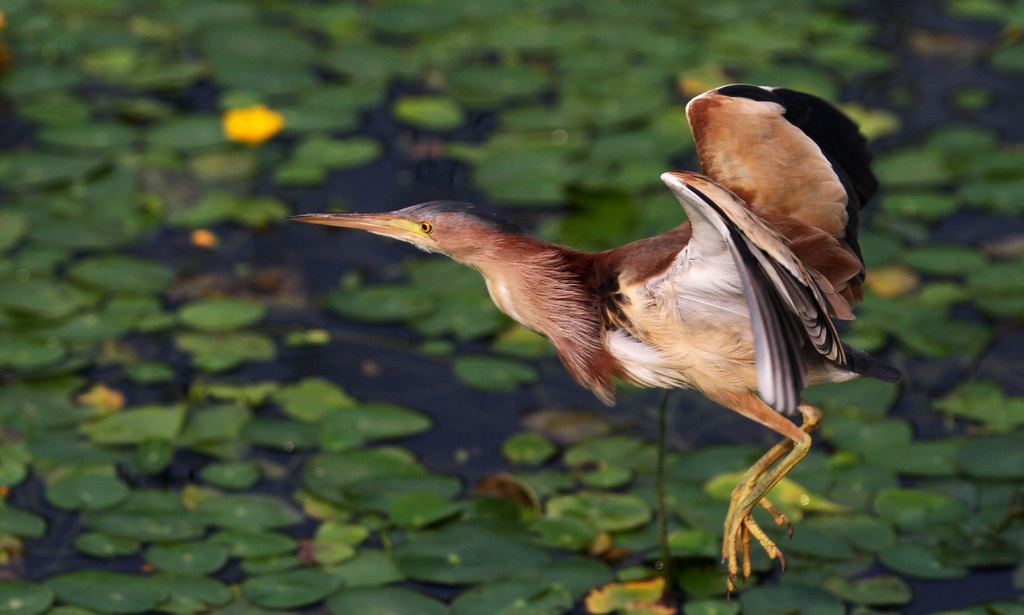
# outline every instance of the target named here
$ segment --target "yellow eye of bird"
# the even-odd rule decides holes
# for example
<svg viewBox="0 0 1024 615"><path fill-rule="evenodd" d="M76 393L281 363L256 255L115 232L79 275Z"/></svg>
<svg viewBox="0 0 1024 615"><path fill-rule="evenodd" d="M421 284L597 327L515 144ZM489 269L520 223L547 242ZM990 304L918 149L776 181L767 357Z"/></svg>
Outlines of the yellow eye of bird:
<svg viewBox="0 0 1024 615"><path fill-rule="evenodd" d="M427 234L431 233L433 229L432 224L426 221L424 221L419 224L420 229L423 233Z"/></svg>

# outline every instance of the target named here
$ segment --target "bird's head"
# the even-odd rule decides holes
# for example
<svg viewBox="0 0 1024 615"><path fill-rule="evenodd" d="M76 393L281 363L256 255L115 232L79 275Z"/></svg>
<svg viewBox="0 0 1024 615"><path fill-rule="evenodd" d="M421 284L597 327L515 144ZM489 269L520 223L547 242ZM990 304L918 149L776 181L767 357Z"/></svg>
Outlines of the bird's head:
<svg viewBox="0 0 1024 615"><path fill-rule="evenodd" d="M464 264L475 265L479 259L492 255L498 246L513 237L528 236L527 231L518 225L471 204L447 201L433 201L390 212L378 213L315 213L292 216L293 220L309 223L359 229L407 242L425 251L442 253Z"/></svg>

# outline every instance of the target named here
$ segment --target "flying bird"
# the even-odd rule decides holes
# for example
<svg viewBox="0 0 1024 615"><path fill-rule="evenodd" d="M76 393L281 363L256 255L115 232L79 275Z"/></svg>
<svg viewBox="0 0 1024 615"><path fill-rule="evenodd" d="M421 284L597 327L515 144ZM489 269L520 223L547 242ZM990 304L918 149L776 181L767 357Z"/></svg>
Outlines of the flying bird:
<svg viewBox="0 0 1024 615"><path fill-rule="evenodd" d="M764 496L806 455L821 413L801 397L806 386L868 376L894 383L900 372L841 341L832 320L853 318L853 306L862 299L865 270L857 235L860 212L878 188L864 139L855 123L823 99L789 89L737 84L713 89L690 100L686 109L702 174L675 170L660 177L682 206L688 219L669 231L607 251L590 253L543 241L518 225L468 203L432 201L386 213L318 213L293 216L301 222L360 229L407 242L476 269L484 278L490 296L502 313L550 339L571 376L608 405L614 402L616 379L646 387L696 389L712 400L779 433L784 439L750 468L732 493L721 547L731 591L739 575L749 577L751 537L784 565L781 552L754 520L752 510L761 505L780 526L789 522ZM789 416L803 419L798 427Z"/></svg>

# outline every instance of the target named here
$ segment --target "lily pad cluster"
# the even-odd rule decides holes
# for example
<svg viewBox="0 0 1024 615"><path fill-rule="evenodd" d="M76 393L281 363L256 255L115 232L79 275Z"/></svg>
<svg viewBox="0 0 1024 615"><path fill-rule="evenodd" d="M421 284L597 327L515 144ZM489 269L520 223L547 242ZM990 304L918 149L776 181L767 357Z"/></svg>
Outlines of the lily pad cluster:
<svg viewBox="0 0 1024 615"><path fill-rule="evenodd" d="M948 581L967 608L971 575L990 568L1006 574L1005 598L968 612L1019 612L1024 560L1024 396L1018 355L1000 348L1000 339L1020 340L1024 249L1012 223L1024 206L1020 133L987 119L1007 89L1020 85L1022 6L1018 0L952 0L943 18L952 31L969 22L971 35L936 33L921 26L895 44L882 10L861 18L848 0L710 3L638 1L290 3L231 1L6 0L0 8L0 580L0 613L265 613L287 611L411 614L667 613L655 568L654 447L645 432L577 409L543 408L500 446L504 462L475 484L433 468L413 451L449 407L477 404L476 390L540 402L557 362L545 340L506 319L490 302L477 273L440 259L358 255L337 235L280 224L292 211L395 208L437 196L436 174L458 198L484 199L550 239L599 250L673 227L683 214L657 181L662 170L693 164L683 109L690 96L733 80L782 85L840 101L874 87L875 96L843 105L874 141L884 192L868 211L861 242L871 271L867 298L844 338L901 364L905 388L858 381L807 392L827 413L813 452L770 496L795 524L793 539L773 530L788 559L784 576L760 553L757 584L728 601L719 560L721 523L734 480L766 447L722 438L669 454L670 539L684 613L895 612L913 603L915 579ZM295 369L362 350L345 342L362 336L445 370L429 397L386 388L359 396L376 363L315 377ZM946 86L941 127L904 131L916 118L914 93L892 78L905 64L950 59L985 72L987 86ZM307 292L305 257L329 263L343 280L324 294ZM640 395L624 395L635 416L649 409ZM237 126L253 108L262 126Z"/></svg>

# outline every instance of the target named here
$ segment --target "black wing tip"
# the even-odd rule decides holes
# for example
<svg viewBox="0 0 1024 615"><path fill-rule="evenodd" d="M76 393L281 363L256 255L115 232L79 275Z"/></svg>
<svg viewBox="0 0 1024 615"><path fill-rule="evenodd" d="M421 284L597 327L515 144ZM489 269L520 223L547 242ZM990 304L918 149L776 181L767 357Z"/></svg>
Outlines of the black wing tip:
<svg viewBox="0 0 1024 615"><path fill-rule="evenodd" d="M902 380L903 374L896 368L891 366L861 350L843 343L846 359L846 368L860 375L869 377L889 383L895 383Z"/></svg>

